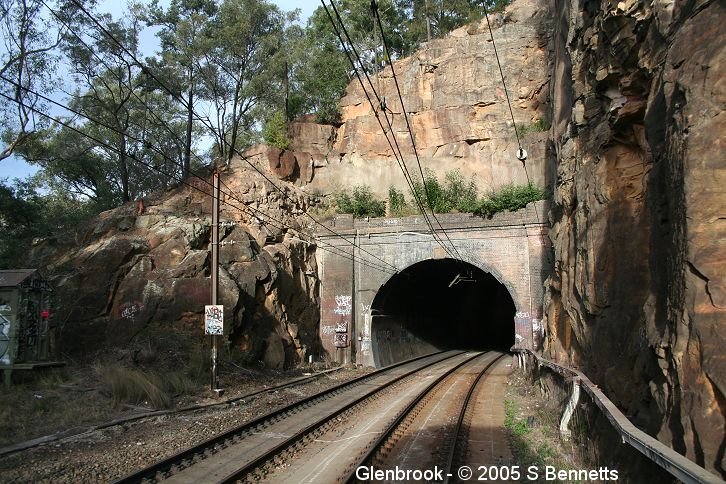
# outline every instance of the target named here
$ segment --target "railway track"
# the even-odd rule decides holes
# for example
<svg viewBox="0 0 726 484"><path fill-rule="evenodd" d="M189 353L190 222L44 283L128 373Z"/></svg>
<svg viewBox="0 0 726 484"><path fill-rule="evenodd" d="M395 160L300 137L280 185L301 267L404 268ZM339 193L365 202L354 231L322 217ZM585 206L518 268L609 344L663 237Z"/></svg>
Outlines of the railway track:
<svg viewBox="0 0 726 484"><path fill-rule="evenodd" d="M117 483L155 482L164 481L192 482L209 481L223 482L233 480L241 468L265 459L298 441L315 429L322 426L346 411L350 407L380 392L389 391L392 386L417 372L455 357L462 352L444 352L404 361L342 384L265 415L214 437L119 479Z"/></svg>
<svg viewBox="0 0 726 484"><path fill-rule="evenodd" d="M258 481L281 482L336 482L355 481L356 469L362 466L379 469L395 466L416 469L451 468L457 455L461 459L463 444L456 437L466 425L465 413L470 397L484 373L503 357L502 353L446 352L404 362L339 386L262 417L120 479L116 482L240 482Z"/></svg>

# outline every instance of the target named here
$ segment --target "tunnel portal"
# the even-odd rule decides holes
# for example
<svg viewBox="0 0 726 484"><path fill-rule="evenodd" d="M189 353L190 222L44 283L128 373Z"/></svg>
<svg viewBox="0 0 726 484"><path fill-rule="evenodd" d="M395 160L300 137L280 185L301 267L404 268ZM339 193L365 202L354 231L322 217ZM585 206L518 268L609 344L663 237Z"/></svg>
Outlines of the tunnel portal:
<svg viewBox="0 0 726 484"><path fill-rule="evenodd" d="M371 338L373 357L377 368L386 365L432 351L454 349L478 350L491 349L508 350L514 342L514 326L515 306L508 289L492 275L468 263L451 259L432 259L419 262L392 276L378 291L371 307Z"/></svg>

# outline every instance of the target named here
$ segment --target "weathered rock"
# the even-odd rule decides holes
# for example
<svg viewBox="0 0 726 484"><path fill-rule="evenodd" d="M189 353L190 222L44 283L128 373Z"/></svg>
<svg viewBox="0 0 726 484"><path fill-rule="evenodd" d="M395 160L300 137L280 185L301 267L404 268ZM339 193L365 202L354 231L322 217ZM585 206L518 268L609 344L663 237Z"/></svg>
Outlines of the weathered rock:
<svg viewBox="0 0 726 484"><path fill-rule="evenodd" d="M722 145L726 126L726 43L722 22L726 9L723 2L586 2L574 0L562 3L556 13L556 42L552 98L558 100L553 116L554 145L558 160L551 233L555 251L555 275L549 282L547 297L548 353L554 358L579 365L636 423L678 451L722 477L726 475L723 459L726 412L726 358L721 349L726 345L724 287L726 283L726 226L723 213L726 166Z"/></svg>
<svg viewBox="0 0 726 484"><path fill-rule="evenodd" d="M84 232L61 243L37 245L31 255L32 265L44 267L56 290L56 317L64 323L61 344L65 353L77 354L108 345L124 344L151 325L203 335L203 309L210 301L210 200L189 187L182 187L145 206L143 214L131 220L127 214L136 204L130 204L102 214ZM295 216L307 202L305 196L286 187L284 196L260 175L235 165L222 174L225 191L220 218L236 222L221 229L219 301L225 308L225 338L248 351L255 360L267 359L277 368L293 365L304 357L304 348L315 348L317 313L317 287L299 279L298 274L314 266L312 248L299 258L287 246L298 247L299 242L286 239L287 226L298 226ZM244 187L253 209L239 197L237 190ZM275 243L274 256L262 249L266 243ZM284 335L269 344L266 340L271 333ZM277 304L278 299L286 300L295 299L295 305ZM309 329L305 332L297 331L299 324ZM255 240L251 234L256 232L264 234ZM281 291L287 292L283 298L277 294Z"/></svg>
<svg viewBox="0 0 726 484"><path fill-rule="evenodd" d="M548 54L547 33L549 29L546 2L537 0L514 5L506 16L497 15L492 18L496 45L507 45L499 53L507 87L505 92L486 23L458 29L444 38L430 41L416 54L395 62L393 68L402 93L403 103L414 136L421 165L442 177L445 172L457 169L466 177L474 180L482 191L513 183L527 183L528 178L539 185L546 184L544 165L546 133L531 130L525 134L522 129L539 120L546 120L549 103L547 61ZM292 163L286 164L273 149L252 147L244 156L267 158L271 171L278 177L295 180L312 191L329 193L350 185L369 185L377 196L386 198L390 185L409 192L405 177L394 155L399 149L409 171L418 172L413 146L395 84L391 66L372 79L380 100L373 99L380 116L375 115L359 83L355 81L350 84L341 103L342 123L339 127L315 124L309 116L290 124L288 132L296 159L297 175L291 175ZM506 94L512 99L512 110L524 146L529 153L526 171L516 156L518 145Z"/></svg>

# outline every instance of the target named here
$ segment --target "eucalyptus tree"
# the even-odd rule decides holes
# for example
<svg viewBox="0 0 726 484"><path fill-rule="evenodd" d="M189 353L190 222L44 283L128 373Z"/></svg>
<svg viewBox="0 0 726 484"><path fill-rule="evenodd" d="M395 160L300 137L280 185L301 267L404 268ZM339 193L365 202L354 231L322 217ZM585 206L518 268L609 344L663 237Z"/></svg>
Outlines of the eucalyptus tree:
<svg viewBox="0 0 726 484"><path fill-rule="evenodd" d="M0 93L4 96L0 102L0 136L4 145L0 148L0 160L7 158L40 127L44 125L44 117L36 115L35 111L46 109L43 104L34 92L43 91L47 94L54 84L54 75L57 58L56 48L60 43L62 32L43 13L44 4L42 0L0 0L0 36L2 40L0 51Z"/></svg>
<svg viewBox="0 0 726 484"><path fill-rule="evenodd" d="M197 120L196 109L197 101L204 83L201 78L204 73L209 71L208 61L210 57L211 44L210 19L218 14L218 6L214 0L172 0L166 10L161 7L158 0L154 0L148 8L140 8L141 16L149 26L161 27L157 34L161 42L161 65L165 70L156 71L167 83L178 88L179 92L174 94L175 99L182 100L186 113L186 128L183 158L183 170L184 176L188 175L191 165L192 148L194 144L193 135Z"/></svg>
<svg viewBox="0 0 726 484"><path fill-rule="evenodd" d="M203 79L206 95L211 105L209 122L213 127L216 154L220 160L229 161L235 153L256 138L254 132L265 117L268 108L277 104L285 95L279 83L282 73L280 52L286 17L275 5L265 0L224 0L214 21L210 36L213 48L208 55Z"/></svg>
<svg viewBox="0 0 726 484"><path fill-rule="evenodd" d="M323 8L319 6L309 19L302 39L299 43L297 60L294 72L296 83L296 88L294 96L299 114L315 114L319 123L334 124L340 122L340 114L338 110L338 103L345 91L348 84L352 79L352 68L342 49L341 45Z"/></svg>
<svg viewBox="0 0 726 484"><path fill-rule="evenodd" d="M407 19L403 29L406 48L409 52L423 42L429 41L433 38L441 37L456 28L470 22L474 22L483 18L485 11L494 12L500 11L512 1L510 0L397 0L397 6Z"/></svg>
<svg viewBox="0 0 726 484"><path fill-rule="evenodd" d="M103 142L95 145L95 151L105 152L105 158L112 162L108 167L118 185L121 202L128 202L138 194L134 186L137 167L133 166L135 157L140 148L137 134L140 128L138 111L146 112L138 101L142 88L144 75L141 67L132 59L139 56L138 42L141 26L139 20L132 17L121 20L113 20L109 14L97 16L105 30L96 29L89 17L78 16L71 21L73 25L64 42L64 47L69 63L69 69L76 84L76 91L72 94L71 107L88 120L77 126L84 132ZM64 134L62 129L54 134Z"/></svg>
<svg viewBox="0 0 726 484"><path fill-rule="evenodd" d="M56 115L59 123L41 131L18 152L26 160L41 167L46 184L71 199L88 201L91 206L103 210L134 199L155 190L169 186L182 172L183 135L180 109L168 97L157 92L153 80L139 63L138 40L142 22L133 15L117 21L109 15L82 16L78 4L71 2L60 17L67 29L62 44L73 91L68 94L67 110ZM99 28L94 17L104 27Z"/></svg>

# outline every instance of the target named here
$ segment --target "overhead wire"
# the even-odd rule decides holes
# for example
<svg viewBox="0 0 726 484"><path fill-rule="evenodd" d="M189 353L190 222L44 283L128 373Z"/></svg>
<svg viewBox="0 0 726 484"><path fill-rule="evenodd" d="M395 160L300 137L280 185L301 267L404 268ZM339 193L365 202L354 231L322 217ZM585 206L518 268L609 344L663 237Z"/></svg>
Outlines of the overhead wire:
<svg viewBox="0 0 726 484"><path fill-rule="evenodd" d="M168 93L189 110L188 102L175 93L161 80L143 63L131 52L106 28L78 0L71 0L95 25L97 29L111 40L133 60L141 68L143 72L150 76ZM287 199L294 203L291 197L277 185L251 161L225 140L223 140L232 151L264 178L278 191ZM319 221L305 210L303 210L303 214L309 218L317 225L323 228L330 233L342 239L355 247L354 243L349 241L346 237ZM398 268L394 265L386 261L369 251L358 246L359 251L366 253L397 272ZM190 110L194 118L214 132L214 128L195 112L192 106Z"/></svg>
<svg viewBox="0 0 726 484"><path fill-rule="evenodd" d="M531 187L532 183L529 174L525 160L526 160L517 127L513 112L513 110L501 64L489 17L487 7L483 4L484 13L490 35L495 56L509 110L513 125L513 127L519 150L517 155L521 154L522 156L521 160L529 187ZM534 211L538 224L541 223L536 205Z"/></svg>
<svg viewBox="0 0 726 484"><path fill-rule="evenodd" d="M434 228L423 204L413 182L413 178L407 168L399 145L390 121L384 113L389 129L388 133L383 126L377 108L373 103L359 74L356 65L347 49L346 44L341 35L325 3L321 0L323 6L333 27L335 33L341 43L342 47L352 66L367 99L390 147L395 158L404 174L404 177L411 190L415 200L432 234L437 242L451 258L459 258L448 249ZM381 100L354 45L342 19L333 1L331 0L331 5L335 13L339 23L364 74L379 104L382 105ZM388 136L389 131L397 148L394 148ZM425 180L422 180L424 186L425 188Z"/></svg>
<svg viewBox="0 0 726 484"><path fill-rule="evenodd" d="M388 57L392 75L401 106L402 111L410 137L415 157L423 183L424 189L431 214L456 254L458 260L463 261L462 256L436 216L433 209L429 191L425 179L413 132L410 124L400 88L395 71L390 52L378 10L376 0L371 0L371 6L376 18L377 24L380 32L386 55Z"/></svg>
<svg viewBox="0 0 726 484"><path fill-rule="evenodd" d="M2 97L36 113L77 133L87 138L100 146L120 154L121 150L94 136L68 123L53 117L31 106L25 104L0 92ZM235 205L220 197L220 201L241 212L257 217L255 212L275 222L267 221L266 223L282 230L288 229L294 231L297 236L307 235L297 228L292 227L256 208L248 206L232 194L221 191L221 195L231 198L241 203L241 206ZM208 196L215 197L213 193L206 192L197 186L174 174L169 173L145 161L138 158L133 153L124 153L129 159L143 166L150 171L154 171L185 185ZM123 134L115 128L63 104L49 98L27 88L21 87L26 91L44 101L49 102L78 116L118 134ZM318 246L323 250L333 253L349 260L354 260L349 254L338 247L323 241L315 241L303 240L306 242ZM375 269L393 274L393 272L381 265L363 259L358 262ZM0 74L0 79L17 87L18 85ZM211 186L211 182L202 177L196 176L201 181ZM176 162L167 157L167 161ZM126 134L131 139L139 140ZM161 156L165 156L161 151Z"/></svg>

